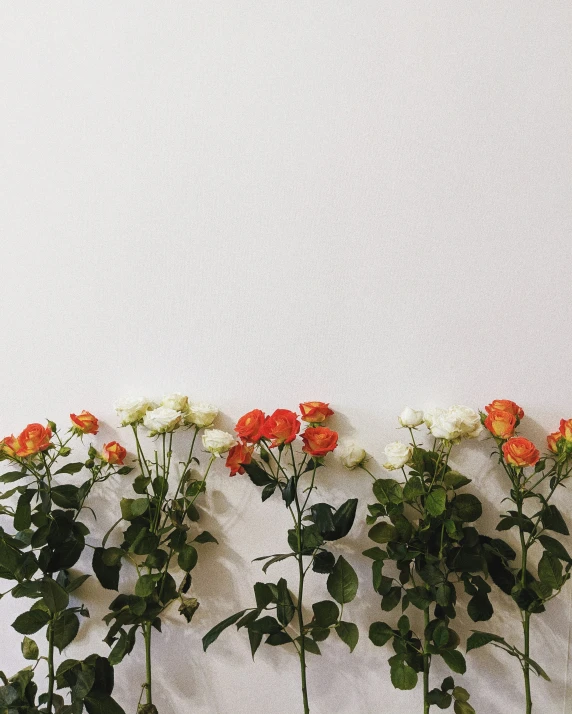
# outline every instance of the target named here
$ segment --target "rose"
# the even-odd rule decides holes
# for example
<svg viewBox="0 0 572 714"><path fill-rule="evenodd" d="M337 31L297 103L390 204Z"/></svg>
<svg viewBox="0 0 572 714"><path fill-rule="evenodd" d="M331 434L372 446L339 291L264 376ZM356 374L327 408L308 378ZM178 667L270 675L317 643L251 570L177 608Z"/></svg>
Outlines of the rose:
<svg viewBox="0 0 572 714"><path fill-rule="evenodd" d="M456 441L462 438L473 438L479 435L482 429L478 413L466 406L455 405L447 409L435 408L424 413L424 420L431 433L434 437L449 441Z"/></svg>
<svg viewBox="0 0 572 714"><path fill-rule="evenodd" d="M3 454L8 457L14 457L19 449L20 449L20 445L17 438L13 434L4 438L0 443L0 454Z"/></svg>
<svg viewBox="0 0 572 714"><path fill-rule="evenodd" d="M232 434L216 429L209 429L203 432L202 441L204 448L215 456L219 456L229 450L238 443Z"/></svg>
<svg viewBox="0 0 572 714"><path fill-rule="evenodd" d="M482 426L479 414L474 410L468 407L459 405L454 405L449 410L455 419L461 432L461 436L465 438L475 438L482 432Z"/></svg>
<svg viewBox="0 0 572 714"><path fill-rule="evenodd" d="M266 418L263 428L262 436L271 440L270 447L275 447L284 444L291 443L296 437L300 429L300 424L295 413L285 409L277 409L274 413Z"/></svg>
<svg viewBox="0 0 572 714"><path fill-rule="evenodd" d="M559 442L563 439L563 434L559 431L552 433L548 435L547 440L548 449L554 453L558 453L558 446Z"/></svg>
<svg viewBox="0 0 572 714"><path fill-rule="evenodd" d="M148 410L153 408L155 405L148 399L144 397L139 397L135 398L126 398L121 400L115 404L115 409L121 421L122 427L140 422Z"/></svg>
<svg viewBox="0 0 572 714"><path fill-rule="evenodd" d="M188 397L177 393L173 393L165 396L161 402L161 406L177 411L181 413L185 413L189 407Z"/></svg>
<svg viewBox="0 0 572 714"><path fill-rule="evenodd" d="M235 430L238 435L243 441L255 443L259 441L262 435L263 428L266 418L264 412L258 409L255 409L243 415L236 423Z"/></svg>
<svg viewBox="0 0 572 714"><path fill-rule="evenodd" d="M560 428L559 430L562 437L568 442L572 442L572 419L567 419L569 420L562 419L560 423Z"/></svg>
<svg viewBox="0 0 572 714"><path fill-rule="evenodd" d="M301 419L306 422L313 424L323 422L329 416L335 413L329 408L329 404L318 401L308 401L300 404L301 415Z"/></svg>
<svg viewBox="0 0 572 714"><path fill-rule="evenodd" d="M236 474L244 474L245 471L242 465L251 463L254 446L249 446L244 443L238 443L229 450L226 462L226 466L231 469L229 476L233 476Z"/></svg>
<svg viewBox="0 0 572 714"><path fill-rule="evenodd" d="M523 437L514 437L505 442L502 447L503 454L506 462L515 467L520 468L528 466L532 466L538 462L540 455L538 450L533 443Z"/></svg>
<svg viewBox="0 0 572 714"><path fill-rule="evenodd" d="M314 457L322 457L336 448L338 441L338 436L337 432L333 431L326 427L308 427L304 432L301 437L304 444L302 451Z"/></svg>
<svg viewBox="0 0 572 714"><path fill-rule="evenodd" d="M52 431L50 427L45 427L37 423L32 423L25 428L17 438L19 447L16 452L16 456L23 457L30 456L47 449L51 446L50 440L52 436Z"/></svg>
<svg viewBox="0 0 572 714"><path fill-rule="evenodd" d="M417 411L407 406L402 412L398 418L399 422L402 427L409 428L414 428L422 424L424 420L424 416L422 411Z"/></svg>
<svg viewBox="0 0 572 714"><path fill-rule="evenodd" d="M190 403L185 415L185 423L194 425L199 428L203 428L211 426L213 424L219 413L218 408L209 404L196 402L198 403Z"/></svg>
<svg viewBox="0 0 572 714"><path fill-rule="evenodd" d="M123 465L127 452L125 448L115 441L113 441L103 445L101 457L104 462L113 465Z"/></svg>
<svg viewBox="0 0 572 714"><path fill-rule="evenodd" d="M510 412L497 410L491 410L484 422L484 426L495 436L502 439L508 439L513 435L517 420L516 416Z"/></svg>
<svg viewBox="0 0 572 714"><path fill-rule="evenodd" d="M78 415L74 414L70 414L70 418L74 425L72 428L76 433L87 434L97 434L99 429L98 419L88 411L84 410Z"/></svg>
<svg viewBox="0 0 572 714"><path fill-rule="evenodd" d="M514 402L510 400L504 400L498 399L492 401L489 405L485 406L485 410L488 414L492 411L504 411L514 415L518 423L524 416L524 412L522 408Z"/></svg>
<svg viewBox="0 0 572 714"><path fill-rule="evenodd" d="M354 469L362 464L367 459L367 454L365 450L351 441L345 441L340 443L338 447L337 453L343 466L350 470Z"/></svg>
<svg viewBox="0 0 572 714"><path fill-rule="evenodd" d="M143 419L143 425L150 430L150 435L154 435L160 433L172 432L179 426L182 416L181 412L175 410L167 407L162 406L153 410L147 411Z"/></svg>
<svg viewBox="0 0 572 714"><path fill-rule="evenodd" d="M387 460L387 462L383 464L383 467L388 470L393 470L401 468L408 464L411 459L413 451L411 446L398 441L394 441L387 445L384 450Z"/></svg>

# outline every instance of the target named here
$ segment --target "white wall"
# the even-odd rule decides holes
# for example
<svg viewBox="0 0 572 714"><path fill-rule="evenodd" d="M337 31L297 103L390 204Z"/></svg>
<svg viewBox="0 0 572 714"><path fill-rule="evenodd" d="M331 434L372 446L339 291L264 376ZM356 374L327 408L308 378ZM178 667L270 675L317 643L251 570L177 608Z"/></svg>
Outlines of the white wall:
<svg viewBox="0 0 572 714"><path fill-rule="evenodd" d="M108 423L102 438L114 435L113 403L119 395L179 390L222 406L224 427L249 408L295 407L303 399L326 399L342 415L334 422L344 434L353 431L376 458L395 435L395 415L404 406L463 403L479 408L496 396L518 400L530 416L525 433L539 440L572 410L570 351L572 8L567 0L396 2L373 0L125 2L20 2L0 5L1 133L2 328L0 432L11 432L46 416L64 423L69 412L88 408ZM195 583L202 605L190 628L173 615L157 647L157 695L160 714L269 714L299 711L297 658L283 649L262 648L253 665L245 635L229 630L205 656L199 639L212 624L251 602L251 584L261 576L253 557L281 550L287 520L278 500L260 504L259 491L245 478L230 479L220 467L208 498L209 525L222 541L197 567ZM314 714L391 714L420 710L419 693L396 692L388 681L387 655L367 641L366 626L381 613L370 586L369 565L358 553L366 545L364 515L371 487L365 479L341 474L330 476L333 501L360 495L359 522L344 548L363 576L359 597L347 610L363 626L362 640L352 657L340 642L325 642L323 658L312 658L309 678ZM570 588L535 625L535 650L554 682L533 681L538 714L564 711ZM477 712L512 714L522 711L518 667L493 649L470 656L466 684ZM504 483L488 459L489 445L479 443L458 456L496 512ZM95 586L83 589L93 615L76 652L104 651L102 618L110 595ZM118 669L118 699L133 713L143 672L140 652ZM19 637L8 627L19 607L5 598L0 604L5 643L0 654L0 667L13 672ZM483 629L518 628L513 609L502 599L497 617ZM99 497L108 507L94 534L114 519L120 482ZM318 577L310 590L320 599L325 583Z"/></svg>

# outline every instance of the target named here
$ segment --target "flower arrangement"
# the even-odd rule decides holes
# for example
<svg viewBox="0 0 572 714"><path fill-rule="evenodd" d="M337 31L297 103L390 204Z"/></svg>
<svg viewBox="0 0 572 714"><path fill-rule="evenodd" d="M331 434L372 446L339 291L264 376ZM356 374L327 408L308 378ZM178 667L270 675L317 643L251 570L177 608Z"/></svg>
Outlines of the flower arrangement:
<svg viewBox="0 0 572 714"><path fill-rule="evenodd" d="M32 664L8 679L1 673L4 686L0 688L0 711L7 712L75 714L85 709L88 713L125 714L112 697L114 670L106 659L94 654L83 660L66 659L56 668L56 649L61 653L76 638L80 625L79 616L90 617L83 603L72 604L71 600L90 575L76 575L71 571L85 548L89 529L82 519L88 507L86 502L93 488L116 474L124 474L131 470L123 465L126 450L115 442L104 444L100 453L90 445L87 460L60 462L72 454L71 442L74 438L98 434L98 419L84 410L79 415L71 414L71 426L62 437L54 422L29 424L18 436L7 436L0 443L0 459L16 468L0 475L0 483L18 485L1 494L2 501L17 497L16 507L0 505L0 513L12 521L13 533L0 528L0 578L15 582L8 591L13 597L34 601L29 610L19 615L11 626L23 635L22 654ZM47 663L47 691L40 692L34 677L36 669L43 660ZM42 631L46 633L47 651L29 636ZM85 471L89 475L78 483L60 483L60 479L70 476L77 480ZM68 704L56 690L67 690Z"/></svg>
<svg viewBox="0 0 572 714"><path fill-rule="evenodd" d="M501 552L490 568L491 576L501 590L512 597L520 611L523 631L523 649L508 643L503 637L493 633L476 631L468 639L467 650L476 649L490 643L517 658L523 671L526 714L532 711L530 671L548 680L548 676L536 661L531 658L530 629L532 616L544 612L546 603L558 596L570 575L572 559L561 542L548 533L569 535L569 529L559 509L551 502L556 491L572 474L572 419L561 420L559 430L547 436L548 453L542 457L536 446L526 438L518 435L517 430L524 416L524 410L511 400L495 400L486 406L480 417L495 443L494 451L510 485L510 489L505 499L512 503L514 507L503 514L497 526L498 531L516 530L519 544L518 553L511 549ZM543 550L534 577L532 569L531 550L537 545Z"/></svg>
<svg viewBox="0 0 572 714"><path fill-rule="evenodd" d="M307 654L320 654L320 646L334 630L352 652L358 641L359 633L356 624L343 620L344 606L355 598L358 587L357 574L341 554L338 558L325 546L348 535L355 518L357 499L349 499L337 509L325 502L311 503L310 498L317 488L316 477L326 457L337 448L338 434L323 424L333 412L326 403L315 401L300 404L301 417L288 409L278 409L268 417L258 408L244 415L237 422L235 430L240 440L228 453L227 462L231 476L246 472L254 484L262 489L263 502L278 492L291 517L293 526L287 532L288 552L264 556L256 559L266 561L263 567L264 574L274 564L293 557L298 564L298 576L294 596L284 577L275 582L258 582L254 585L255 605L237 612L214 627L202 640L205 651L225 629L234 624L247 630L253 658L262 641L271 646L288 645L294 647L299 657L303 710L307 714L310 710L307 682ZM332 598L312 604L313 616L309 620L305 612L304 585L310 567L315 573L327 575L327 590ZM306 427L300 435L302 421Z"/></svg>
<svg viewBox="0 0 572 714"><path fill-rule="evenodd" d="M219 411L210 405L189 403L188 397L177 394L167 395L158 406L144 398L124 400L115 406L123 427L131 427L135 438L137 475L132 484L136 498L121 498L121 517L106 535L101 546L94 551L93 568L101 584L110 590L118 590L120 570L125 561L129 562L138 576L132 593L121 593L113 601L105 621L110 626L106 641L112 648L109 659L114 666L133 650L138 632L143 636L146 660L146 676L138 706L138 714L157 714L157 709L153 701L152 650L152 631L161 631L161 617L174 602L179 604L179 612L189 624L199 606L198 600L189 595L192 582L191 572L199 559L196 544L218 542L208 531L197 532L195 524L201 516L195 502L206 489L206 480L215 459L225 453L237 443L233 436L211 427ZM200 465L195 453L197 437L202 429L202 445L210 457L202 475L193 467ZM184 460L176 463L173 457L173 438L176 431L185 431ZM122 543L117 547L107 547L107 540L113 530L123 521L125 525ZM144 432L155 441L151 455L147 455L141 436ZM181 574L178 584L172 573L174 560Z"/></svg>

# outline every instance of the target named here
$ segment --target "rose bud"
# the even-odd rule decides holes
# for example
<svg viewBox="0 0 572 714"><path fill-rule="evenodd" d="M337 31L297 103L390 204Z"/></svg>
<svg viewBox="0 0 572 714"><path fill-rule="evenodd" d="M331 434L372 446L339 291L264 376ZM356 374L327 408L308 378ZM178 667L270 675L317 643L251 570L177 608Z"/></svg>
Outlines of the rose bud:
<svg viewBox="0 0 572 714"><path fill-rule="evenodd" d="M84 410L78 415L74 414L70 414L70 418L74 425L72 428L77 434L97 434L99 429L98 419L88 411Z"/></svg>
<svg viewBox="0 0 572 714"><path fill-rule="evenodd" d="M101 456L102 460L112 465L123 465L127 452L125 448L115 441L113 441L103 445L103 448Z"/></svg>
<svg viewBox="0 0 572 714"><path fill-rule="evenodd" d="M317 424L323 422L329 416L335 413L329 408L329 404L318 401L308 401L300 404L301 416L302 420L311 424Z"/></svg>

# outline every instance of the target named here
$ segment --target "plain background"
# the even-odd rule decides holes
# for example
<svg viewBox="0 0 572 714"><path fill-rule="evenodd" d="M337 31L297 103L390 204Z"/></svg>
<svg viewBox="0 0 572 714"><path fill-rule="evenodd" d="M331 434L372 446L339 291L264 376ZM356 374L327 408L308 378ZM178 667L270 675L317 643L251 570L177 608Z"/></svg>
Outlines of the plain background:
<svg viewBox="0 0 572 714"><path fill-rule="evenodd" d="M460 403L481 409L491 398L513 398L526 408L523 432L539 442L572 412L570 378L572 7L567 0L396 2L381 0L219 0L176 2L22 2L0 3L2 318L0 431L8 434L47 416L65 425L69 412L88 408L106 423L95 444L117 437L130 444L125 432L117 432L113 404L120 396L180 391L222 407L220 426L231 428L236 418L251 408L293 408L306 399L328 400L338 413L332 423L344 435L351 434L371 452L379 476L384 444L398 437L396 417L406 403L419 408ZM259 491L244 476L230 480L219 463L206 502L206 523L222 545L203 547L193 584L202 605L190 627L174 613L156 640L156 693L160 714L283 714L301 711L296 657L283 648L262 647L253 664L244 632L228 630L205 656L199 639L213 624L252 602L251 585L263 575L253 557L282 551L288 515L276 499L261 505ZM361 498L355 530L339 549L354 563L362 579L359 594L346 613L362 627L362 639L352 656L337 639L325 642L322 657L310 658L309 683L313 714L393 714L420 710L420 692L397 692L388 679L389 648L377 649L367 639L367 626L382 614L371 588L364 517L371 490L367 477L335 470L322 477L322 495L337 503L355 494ZM534 624L534 650L554 681L533 680L537 714L565 711L570 588ZM523 710L519 668L499 651L490 648L469 656L469 670L463 681L478 712L516 714ZM483 528L493 529L505 482L488 458L490 444L479 442L460 448L455 456L491 509ZM68 655L107 651L101 619L112 594L93 583L80 591L93 615ZM117 696L129 714L135 710L143 675L140 649L117 670ZM9 627L20 606L6 597L0 604L3 632L0 666L9 673L19 668L19 637ZM109 483L94 500L102 515L93 530L94 541L117 516L119 495L130 495L129 480ZM498 614L481 628L519 635L517 615L505 598L497 598ZM325 581L316 576L309 589L314 601L325 597ZM458 625L466 636L472 624L461 617ZM292 571L275 565L274 579ZM560 502L570 512L570 494L564 493ZM448 672L436 665L434 683Z"/></svg>

